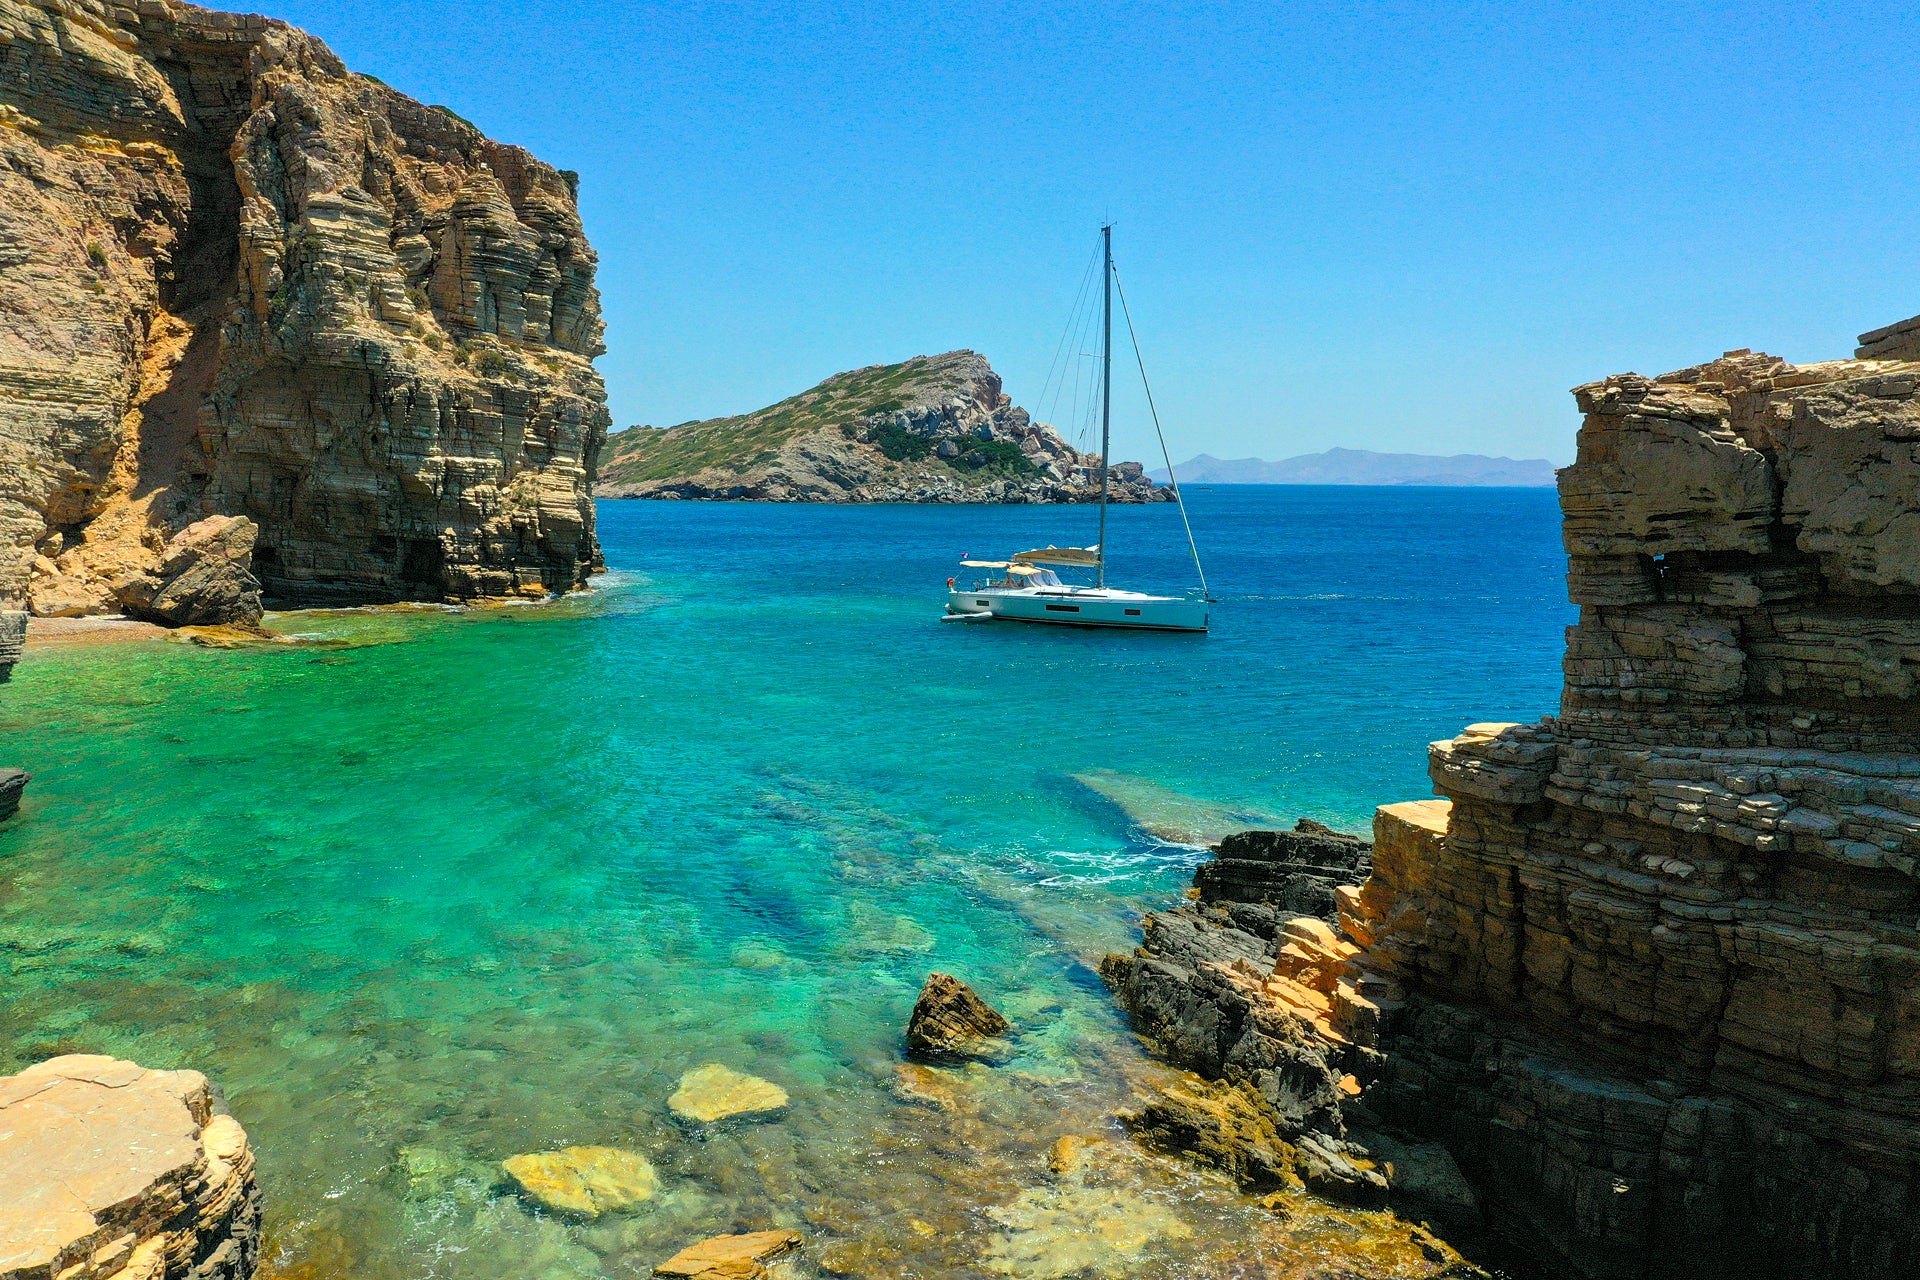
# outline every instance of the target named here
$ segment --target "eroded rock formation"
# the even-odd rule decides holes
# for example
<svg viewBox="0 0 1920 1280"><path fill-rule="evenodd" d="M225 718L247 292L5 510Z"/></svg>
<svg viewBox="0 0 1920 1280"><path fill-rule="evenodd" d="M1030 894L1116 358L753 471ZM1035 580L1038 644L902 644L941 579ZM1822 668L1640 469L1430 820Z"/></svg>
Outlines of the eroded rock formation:
<svg viewBox="0 0 1920 1280"><path fill-rule="evenodd" d="M963 982L947 973L930 973L910 1015L906 1039L909 1054L931 1060L995 1057L1000 1049L999 1039L1012 1028L1008 1020Z"/></svg>
<svg viewBox="0 0 1920 1280"><path fill-rule="evenodd" d="M246 1133L230 1116L215 1114L207 1078L195 1071L155 1071L99 1055L65 1055L0 1080L0 1280L249 1280L259 1252L261 1201Z"/></svg>
<svg viewBox="0 0 1920 1280"><path fill-rule="evenodd" d="M1920 525L1920 362L1920 320L1863 336L1858 359L1801 367L1745 351L1655 379L1626 375L1576 389L1584 417L1577 462L1560 475L1571 596L1582 612L1568 636L1561 712L1535 725L1478 725L1429 752L1438 799L1382 808L1366 884L1338 890L1340 934L1311 919L1285 923L1272 941L1236 929L1230 911L1183 928L1151 923L1143 951L1108 966L1143 1028L1209 1075L1248 1082L1289 1141L1385 1132L1444 1144L1473 1181L1494 1228L1561 1273L1592 1277L1804 1277L1920 1274ZM1329 1083L1342 1071L1354 1078L1345 1099Z"/></svg>
<svg viewBox="0 0 1920 1280"><path fill-rule="evenodd" d="M588 487L608 420L603 385L589 362L602 348L594 259L575 210L575 179L344 66L321 42L281 22L153 0L0 0L0 598L51 616L131 610L167 620L244 621L260 607L246 575L289 604L456 598L561 590L583 581L597 557ZM223 584L170 585L176 535L209 516L246 521L256 536L249 555L227 540ZM239 602L217 619L201 616L200 604L222 597Z"/></svg>

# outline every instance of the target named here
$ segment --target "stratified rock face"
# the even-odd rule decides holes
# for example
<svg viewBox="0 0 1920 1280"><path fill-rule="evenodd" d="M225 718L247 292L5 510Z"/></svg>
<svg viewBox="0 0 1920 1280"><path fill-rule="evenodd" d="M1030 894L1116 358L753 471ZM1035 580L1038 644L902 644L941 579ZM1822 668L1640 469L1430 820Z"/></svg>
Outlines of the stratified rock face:
<svg viewBox="0 0 1920 1280"><path fill-rule="evenodd" d="M603 386L589 363L602 347L594 261L576 213L574 179L345 67L318 41L280 22L151 0L0 0L0 602L23 599L39 614L180 611L139 603L182 529L212 515L247 519L258 533L250 562L230 561L282 602L335 603L536 593L580 584L597 560L588 487L608 419ZM247 621L257 598L209 621Z"/></svg>
<svg viewBox="0 0 1920 1280"><path fill-rule="evenodd" d="M1629 375L1582 387L1578 461L1559 476L1578 625L1569 630L1561 713L1536 725L1479 724L1429 750L1438 799L1382 807L1366 884L1335 889L1339 935L1312 917L1269 926L1243 905L1204 902L1150 919L1143 949L1102 966L1143 1028L1183 1066L1249 1088L1269 1106L1280 1139L1340 1135L1380 1156L1409 1137L1444 1144L1475 1185L1490 1225L1564 1274L1596 1278L1920 1275L1920 551L1920 364L1864 359L1801 368L1743 351L1654 380ZM1920 353L1920 321L1863 338L1863 354Z"/></svg>
<svg viewBox="0 0 1920 1280"><path fill-rule="evenodd" d="M1620 376L1575 392L1586 415L1576 464L1561 474L1570 588L1582 618L1569 632L1561 713L1534 726L1479 724L1429 752L1440 800L1382 808L1368 882L1335 893L1343 937L1312 937L1320 920L1286 922L1270 974L1222 929L1205 950L1152 926L1143 957L1115 964L1135 1011L1207 1071L1203 994L1234 988L1242 1024L1282 1028L1266 1038L1302 1047L1290 1078L1320 1084L1345 1067L1359 1101L1331 1099L1339 1117L1291 1119L1282 1104L1326 1093L1297 1086L1276 1100L1281 1135L1363 1121L1445 1144L1475 1182L1492 1224L1568 1274L1596 1277L1912 1274L1920 1270L1920 885L1920 543L1920 423L1912 400L1920 365L1859 361L1800 368L1743 351L1660 379ZM1168 982L1159 953L1187 955L1185 984ZM1226 1077L1249 1055L1245 1038L1217 1056Z"/></svg>
<svg viewBox="0 0 1920 1280"><path fill-rule="evenodd" d="M599 493L613 497L822 502L1096 502L1100 495L1100 457L1073 449L1055 430L1012 402L986 358L967 349L840 373L803 393L749 415L688 423L665 429L633 428L609 438ZM1108 469L1108 500L1125 504L1173 500L1173 490L1155 486L1138 462L1121 462Z"/></svg>
<svg viewBox="0 0 1920 1280"><path fill-rule="evenodd" d="M10 679L12 670L23 655L28 616L22 609L0 610L0 683Z"/></svg>
<svg viewBox="0 0 1920 1280"><path fill-rule="evenodd" d="M0 1081L0 1280L246 1280L253 1275L259 1249L261 1202L246 1134L230 1116L214 1115L206 1077L195 1071L153 1071L100 1055L72 1055L49 1060Z"/></svg>
<svg viewBox="0 0 1920 1280"><path fill-rule="evenodd" d="M1449 821L1358 905L1358 929L1391 936L1367 958L1400 980L1411 1002L1396 1031L1380 1040L1392 1066L1375 1108L1453 1147L1513 1232L1585 1276L1910 1274L1920 1269L1920 885L1920 405L1913 400L1920 365L1864 360L1796 368L1771 357L1739 352L1656 380L1622 376L1576 390L1585 418L1576 465L1560 473L1572 594L1582 618L1569 634L1561 715L1537 726L1479 726L1430 752L1435 787L1453 801Z"/></svg>

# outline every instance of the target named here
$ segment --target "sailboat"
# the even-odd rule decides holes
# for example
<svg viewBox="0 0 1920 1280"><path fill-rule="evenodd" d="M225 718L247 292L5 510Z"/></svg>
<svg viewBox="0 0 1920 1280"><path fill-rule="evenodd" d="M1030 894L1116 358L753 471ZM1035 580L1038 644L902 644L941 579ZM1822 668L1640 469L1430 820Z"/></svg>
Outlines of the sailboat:
<svg viewBox="0 0 1920 1280"><path fill-rule="evenodd" d="M1100 498L1098 540L1089 547L1053 546L1017 552L1005 561L962 559L965 569L997 571L998 577L977 578L971 587L962 588L954 578L949 578L945 620L964 622L1002 620L1082 627L1207 632L1211 599L1163 435L1161 445L1201 586L1178 596L1153 595L1108 586L1106 572L1111 411L1113 294L1116 279L1112 253L1111 225L1102 227L1103 289L1102 309ZM1062 580L1056 569L1091 573L1092 584Z"/></svg>

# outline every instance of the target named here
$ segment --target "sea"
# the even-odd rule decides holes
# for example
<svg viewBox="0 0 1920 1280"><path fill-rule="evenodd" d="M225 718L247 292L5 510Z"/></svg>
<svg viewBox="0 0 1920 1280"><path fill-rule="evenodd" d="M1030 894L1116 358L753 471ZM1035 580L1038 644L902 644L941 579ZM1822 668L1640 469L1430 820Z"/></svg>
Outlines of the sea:
<svg viewBox="0 0 1920 1280"><path fill-rule="evenodd" d="M1048 506L793 505L601 501L598 520L609 572L555 604L461 610L411 607L269 615L289 643L223 650L165 641L36 649L0 691L0 762L34 774L21 815L0 828L0 1075L52 1054L87 1051L206 1072L251 1137L268 1208L264 1275L382 1280L641 1277L684 1244L720 1233L791 1226L805 1237L795 1277L1414 1276L1440 1271L1404 1223L1287 1193L1258 1200L1190 1164L1141 1151L1118 1121L1166 1074L1136 1042L1095 972L1101 955L1137 945L1142 914L1179 901L1207 840L1239 827L1313 820L1366 833L1376 804L1430 796L1425 745L1474 721L1533 720L1556 710L1569 605L1551 490L1220 486L1187 492L1214 612L1209 635L1126 633L941 621L945 583L963 559L1095 538L1093 508ZM528 1202L500 1174L506 1157L582 1145L638 1151L659 1171L658 1191L635 1210L582 1221ZM903 1027L931 971L960 975L1015 1023L1010 1055L994 1065L925 1069L902 1062ZM1197 583L1177 507L1112 508L1110 580L1175 592ZM665 1106L681 1074L713 1062L778 1083L791 1104L772 1118L689 1127ZM1048 1155L1066 1135L1101 1140L1072 1172Z"/></svg>

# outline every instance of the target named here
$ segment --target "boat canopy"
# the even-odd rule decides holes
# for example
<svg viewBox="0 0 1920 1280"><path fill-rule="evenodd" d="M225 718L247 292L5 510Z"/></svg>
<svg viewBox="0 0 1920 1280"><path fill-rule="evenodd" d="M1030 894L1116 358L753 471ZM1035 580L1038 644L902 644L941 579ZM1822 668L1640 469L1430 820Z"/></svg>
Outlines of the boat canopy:
<svg viewBox="0 0 1920 1280"><path fill-rule="evenodd" d="M1028 576L1041 574L1047 571L1025 564L1016 564L1009 567L1008 571L1010 575Z"/></svg>
<svg viewBox="0 0 1920 1280"><path fill-rule="evenodd" d="M1008 568L1009 562L1004 561L990 561L966 559L959 562L963 567L978 568Z"/></svg>
<svg viewBox="0 0 1920 1280"><path fill-rule="evenodd" d="M1100 548L1050 547L1020 552L1011 557L1016 564L1048 564L1070 566L1093 567L1100 563Z"/></svg>

